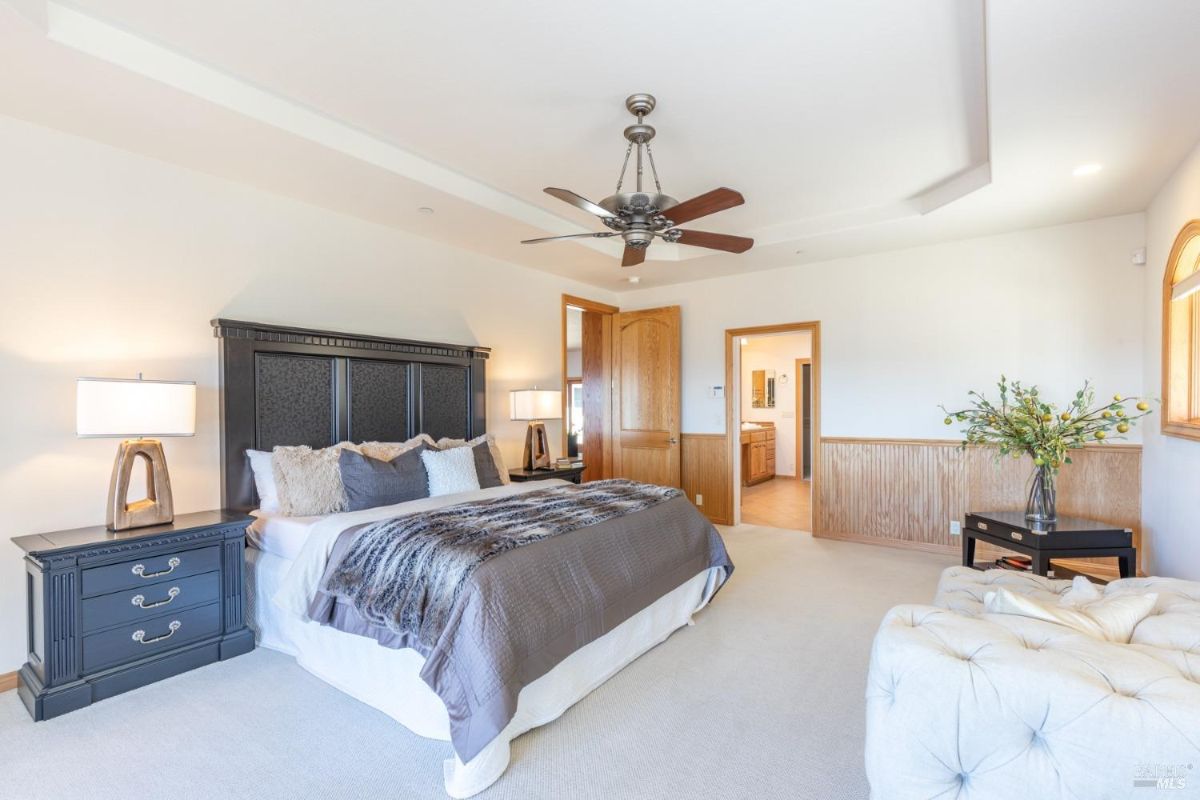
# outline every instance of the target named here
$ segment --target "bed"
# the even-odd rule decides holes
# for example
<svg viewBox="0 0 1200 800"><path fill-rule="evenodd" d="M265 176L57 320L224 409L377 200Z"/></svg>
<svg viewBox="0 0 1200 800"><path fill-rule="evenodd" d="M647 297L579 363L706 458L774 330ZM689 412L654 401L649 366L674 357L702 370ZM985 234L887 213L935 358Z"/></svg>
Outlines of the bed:
<svg viewBox="0 0 1200 800"><path fill-rule="evenodd" d="M691 621L733 571L717 533L686 499L663 490L649 506L501 554L479 568L471 585L478 607L463 599L453 607L459 638L441 633L436 643L372 638L314 612L343 546L364 532L405 520L430 520L471 511L486 518L493 508L564 504L563 494L587 490L558 480L504 485L350 512L296 518L260 512L245 451L300 444L321 449L342 441L402 441L424 432L433 438L471 439L485 433L485 349L217 320L212 323L221 348L222 489L224 506L256 515L248 535L248 619L261 646L293 655L301 666L338 689L388 715L419 736L450 742L444 764L445 789L451 797L471 797L496 781L508 766L512 738L554 719L633 660ZM521 653L490 706L478 701L481 683L501 673L498 653ZM552 641L543 629L578 619ZM593 494L608 490L596 483ZM355 615L347 606L337 613Z"/></svg>

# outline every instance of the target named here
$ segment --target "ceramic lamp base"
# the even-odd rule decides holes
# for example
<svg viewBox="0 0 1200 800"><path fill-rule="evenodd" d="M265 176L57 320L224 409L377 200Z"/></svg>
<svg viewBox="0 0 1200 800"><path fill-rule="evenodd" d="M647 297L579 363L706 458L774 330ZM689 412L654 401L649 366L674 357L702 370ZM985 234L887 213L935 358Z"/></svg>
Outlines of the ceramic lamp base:
<svg viewBox="0 0 1200 800"><path fill-rule="evenodd" d="M173 502L170 482L161 441L152 439L125 440L120 444L114 463L107 500L106 521L108 529L116 531L173 522ZM146 498L129 503L128 496L134 464L139 459L143 459L146 472Z"/></svg>
<svg viewBox="0 0 1200 800"><path fill-rule="evenodd" d="M524 448L522 465L524 469L549 469L553 467L549 451L548 438L543 422L533 421L528 425Z"/></svg>

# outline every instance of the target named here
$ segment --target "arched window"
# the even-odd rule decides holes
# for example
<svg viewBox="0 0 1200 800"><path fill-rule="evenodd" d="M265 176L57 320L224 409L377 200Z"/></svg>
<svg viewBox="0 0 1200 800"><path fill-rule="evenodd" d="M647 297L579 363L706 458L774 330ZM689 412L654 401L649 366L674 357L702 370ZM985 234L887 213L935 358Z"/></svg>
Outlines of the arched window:
<svg viewBox="0 0 1200 800"><path fill-rule="evenodd" d="M1200 220L1193 220L1183 227L1173 246L1165 269L1163 301L1163 388L1162 433L1200 440Z"/></svg>

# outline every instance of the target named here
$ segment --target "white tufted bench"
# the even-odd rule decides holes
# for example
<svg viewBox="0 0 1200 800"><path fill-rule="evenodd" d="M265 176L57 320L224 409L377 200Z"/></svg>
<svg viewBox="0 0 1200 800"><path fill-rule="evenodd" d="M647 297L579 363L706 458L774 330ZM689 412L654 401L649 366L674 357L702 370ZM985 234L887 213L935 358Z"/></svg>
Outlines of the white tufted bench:
<svg viewBox="0 0 1200 800"><path fill-rule="evenodd" d="M1131 578L1109 583L1104 593L1159 593L1155 612L1136 627L1130 645L1104 642L1055 624L1029 618L982 612L984 593L997 586L1055 601L1071 584L1007 570L978 571L957 566L944 571L933 606L903 605L888 611L874 640L867 689L866 765L873 800L1008 800L1140 798L1159 800L1200 796L1200 583L1164 578Z"/></svg>

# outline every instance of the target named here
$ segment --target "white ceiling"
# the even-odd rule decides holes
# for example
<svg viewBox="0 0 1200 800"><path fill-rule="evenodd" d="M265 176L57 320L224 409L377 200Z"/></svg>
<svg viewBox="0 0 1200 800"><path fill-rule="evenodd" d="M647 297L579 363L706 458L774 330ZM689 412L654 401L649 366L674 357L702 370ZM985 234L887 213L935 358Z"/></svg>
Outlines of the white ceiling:
<svg viewBox="0 0 1200 800"><path fill-rule="evenodd" d="M1200 138L1200 64L1193 54L1200 4L1189 1L1004 0L987 6L968 0L729 3L701 0L685 5L616 1L601 5L529 0L523 4L328 2L321 0L77 0L70 6L27 0L0 2L0 111L518 263L617 289L629 274L641 275L642 287L974 235L1142 210L1170 170ZM747 204L687 226L756 237L756 248L739 256L656 242L644 266L622 271L615 259L619 245L598 241L520 246L519 238L602 229L591 217L541 193L543 186L564 186L596 200L612 192L623 154L624 96L639 90L657 94L655 155L666 192L683 199L721 185L741 190ZM1074 165L1099 161L1106 169L1087 179L1071 176Z"/></svg>

